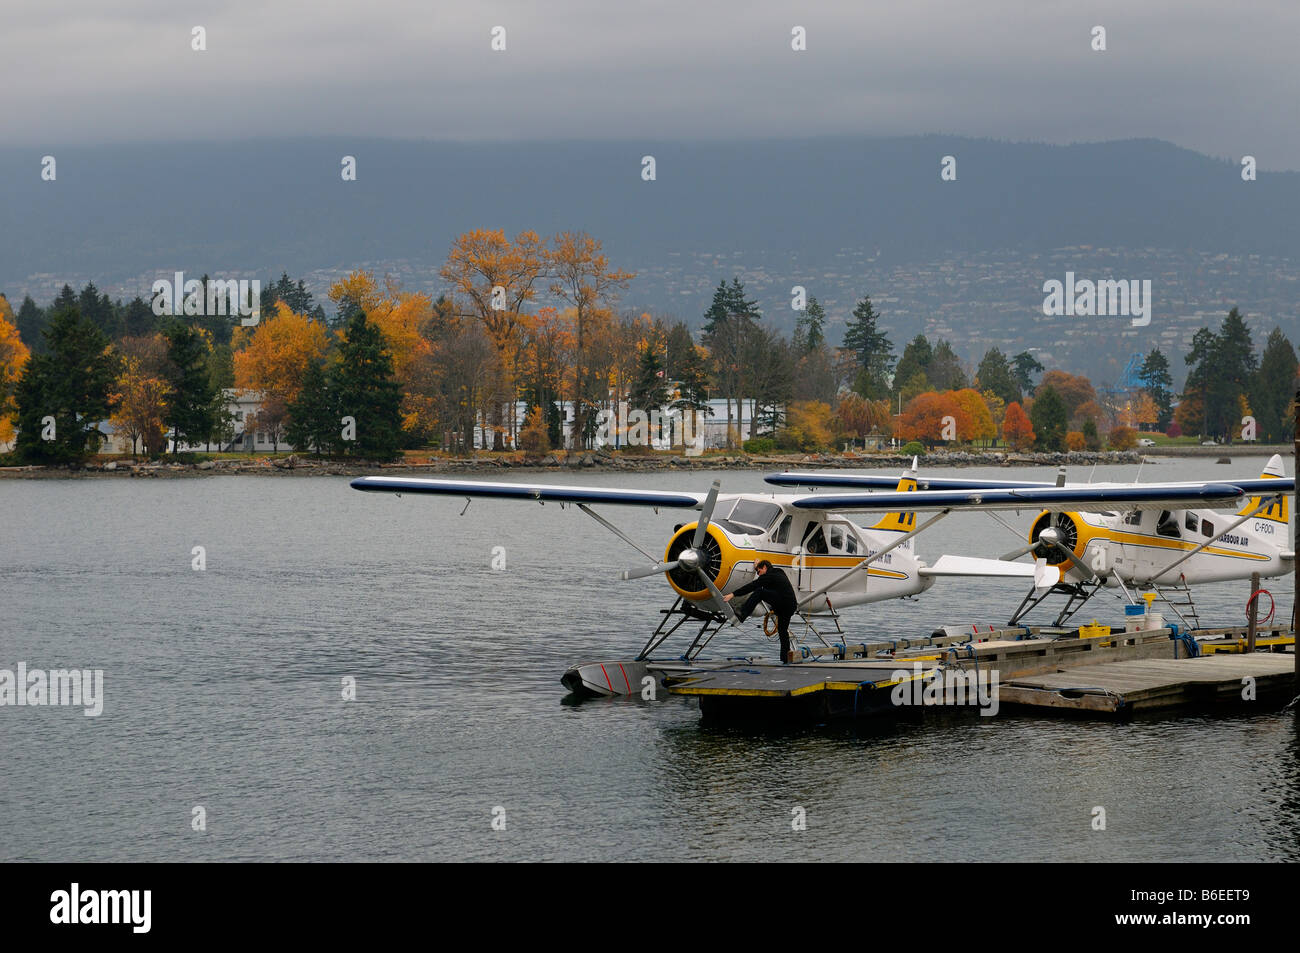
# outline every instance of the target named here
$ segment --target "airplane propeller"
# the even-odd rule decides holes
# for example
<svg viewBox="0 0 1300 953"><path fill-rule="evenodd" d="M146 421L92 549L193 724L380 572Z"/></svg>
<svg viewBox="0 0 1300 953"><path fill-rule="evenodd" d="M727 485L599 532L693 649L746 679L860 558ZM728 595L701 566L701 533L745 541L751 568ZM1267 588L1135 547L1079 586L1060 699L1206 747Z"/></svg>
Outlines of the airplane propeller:
<svg viewBox="0 0 1300 953"><path fill-rule="evenodd" d="M712 516L720 489L720 480L714 480L703 504L700 518L695 529L690 547L679 552L675 560L625 570L620 574L623 580L638 579L669 572L680 567L696 574L703 582L721 608L721 612L729 618L733 625L739 622L730 606L707 572L708 557L702 547L707 538L707 529Z"/></svg>

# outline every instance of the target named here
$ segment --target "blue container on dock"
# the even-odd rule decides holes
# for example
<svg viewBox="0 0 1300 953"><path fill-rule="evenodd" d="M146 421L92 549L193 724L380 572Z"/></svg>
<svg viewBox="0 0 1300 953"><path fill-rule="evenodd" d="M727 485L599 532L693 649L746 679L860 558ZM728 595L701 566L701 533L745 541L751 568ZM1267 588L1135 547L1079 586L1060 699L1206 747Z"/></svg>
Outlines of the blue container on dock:
<svg viewBox="0 0 1300 953"><path fill-rule="evenodd" d="M1146 612L1146 607L1142 604L1129 604L1124 606L1126 617L1143 616Z"/></svg>

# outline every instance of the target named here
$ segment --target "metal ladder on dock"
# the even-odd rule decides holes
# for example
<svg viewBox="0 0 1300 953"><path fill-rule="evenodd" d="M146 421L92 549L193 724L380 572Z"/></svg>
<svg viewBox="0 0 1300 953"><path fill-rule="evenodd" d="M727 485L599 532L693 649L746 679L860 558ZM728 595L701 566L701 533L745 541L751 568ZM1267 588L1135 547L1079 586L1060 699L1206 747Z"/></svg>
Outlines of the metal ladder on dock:
<svg viewBox="0 0 1300 953"><path fill-rule="evenodd" d="M1153 586L1151 590L1156 592L1159 599L1170 607L1188 629L1196 630L1201 628L1199 617L1191 590L1186 583L1185 577L1180 576L1178 585ZM1177 597L1171 600L1170 595Z"/></svg>

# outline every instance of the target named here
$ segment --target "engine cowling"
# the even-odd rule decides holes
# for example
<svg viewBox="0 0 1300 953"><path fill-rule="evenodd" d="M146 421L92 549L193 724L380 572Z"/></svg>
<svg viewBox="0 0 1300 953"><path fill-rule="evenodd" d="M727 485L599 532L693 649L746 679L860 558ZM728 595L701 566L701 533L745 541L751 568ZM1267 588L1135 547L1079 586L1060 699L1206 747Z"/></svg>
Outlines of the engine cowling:
<svg viewBox="0 0 1300 953"><path fill-rule="evenodd" d="M721 589L729 577L735 561L734 549L722 530L712 523L706 529L706 535L698 550L700 564L711 580ZM694 570L683 563L666 573L671 586L680 595L692 601L698 601L710 598L711 593ZM684 525L676 531L666 547L664 558L665 562L682 560L683 554L690 550L697 522Z"/></svg>
<svg viewBox="0 0 1300 953"><path fill-rule="evenodd" d="M1037 544L1031 554L1036 558L1044 558L1049 566L1064 567L1062 574L1072 565L1060 548L1043 539L1043 532L1049 529L1054 530L1058 542L1071 551L1076 557L1081 559L1085 547L1080 543L1084 538L1078 517L1073 513L1044 511L1035 521L1030 530L1029 542Z"/></svg>

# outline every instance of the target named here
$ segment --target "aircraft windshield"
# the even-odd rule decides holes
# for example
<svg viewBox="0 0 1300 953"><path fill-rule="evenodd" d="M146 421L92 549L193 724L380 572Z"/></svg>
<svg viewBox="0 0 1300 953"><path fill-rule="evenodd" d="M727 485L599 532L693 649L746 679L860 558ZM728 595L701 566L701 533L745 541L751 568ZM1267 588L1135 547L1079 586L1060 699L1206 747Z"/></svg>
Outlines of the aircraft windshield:
<svg viewBox="0 0 1300 953"><path fill-rule="evenodd" d="M742 499L737 501L735 506L727 518L729 522L739 524L758 533L763 533L772 525L781 512L781 507L775 504Z"/></svg>

